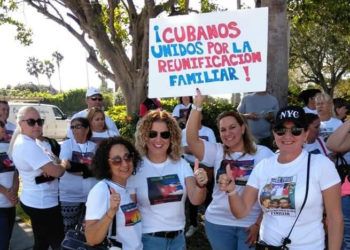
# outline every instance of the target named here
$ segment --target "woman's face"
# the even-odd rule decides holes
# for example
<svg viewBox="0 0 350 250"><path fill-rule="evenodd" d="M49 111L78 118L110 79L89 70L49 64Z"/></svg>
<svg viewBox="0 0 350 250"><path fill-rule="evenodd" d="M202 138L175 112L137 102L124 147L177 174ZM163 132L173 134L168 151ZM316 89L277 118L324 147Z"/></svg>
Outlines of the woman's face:
<svg viewBox="0 0 350 250"><path fill-rule="evenodd" d="M71 123L71 127L74 137L75 140L79 143L85 143L87 141L87 137L89 130L89 128L85 128L80 121L79 121L76 120Z"/></svg>
<svg viewBox="0 0 350 250"><path fill-rule="evenodd" d="M182 102L186 107L190 102L190 97L189 96L185 96L183 97L182 98Z"/></svg>
<svg viewBox="0 0 350 250"><path fill-rule="evenodd" d="M129 178L132 173L134 169L133 162L133 157L125 146L121 144L116 144L111 147L109 154L109 166L111 171L112 179L112 180L122 184L124 184L128 178Z"/></svg>
<svg viewBox="0 0 350 250"><path fill-rule="evenodd" d="M103 132L105 127L105 119L104 115L100 112L97 112L93 117L90 124L92 131L99 132Z"/></svg>
<svg viewBox="0 0 350 250"><path fill-rule="evenodd" d="M320 127L320 119L315 119L308 127L308 135L307 140L309 143L313 143L319 135Z"/></svg>
<svg viewBox="0 0 350 250"><path fill-rule="evenodd" d="M307 107L313 110L317 109L316 108L315 96L311 97L308 99L308 102Z"/></svg>
<svg viewBox="0 0 350 250"><path fill-rule="evenodd" d="M307 138L308 134L304 129L300 129L292 122L288 121L283 124L283 128L287 130L285 132L282 136L282 134L278 135L274 129L273 132L276 144L280 150L280 154L288 153L289 154L298 155L301 151L303 145ZM293 135L291 129L296 127L298 131L299 129L300 135Z"/></svg>
<svg viewBox="0 0 350 250"><path fill-rule="evenodd" d="M327 116L331 117L332 115L332 105L331 101L322 100L318 100L317 102L316 100L316 109L319 116Z"/></svg>
<svg viewBox="0 0 350 250"><path fill-rule="evenodd" d="M167 134L162 132L168 132L169 134L169 130L166 123L162 121L155 121L157 122L153 122L151 129L146 136L148 137L147 140L146 144L148 151L147 149L148 154L152 154L160 156L165 156L167 155L167 151L170 145L170 138L163 138L161 134L159 133L165 134ZM157 135L153 138L150 138L155 135ZM153 136L149 135L154 134Z"/></svg>
<svg viewBox="0 0 350 250"><path fill-rule="evenodd" d="M26 135L34 139L35 139L42 135L43 130L42 126L39 126L37 121L39 120L37 119L41 119L39 113L35 110L29 109L25 114L21 121L20 120L19 124L21 128L21 133ZM30 125L27 123L31 123L32 119L33 120L35 121L34 125Z"/></svg>
<svg viewBox="0 0 350 250"><path fill-rule="evenodd" d="M344 120L342 119L346 118L348 110L346 106L341 106L343 107L340 107L336 109L337 117L339 119Z"/></svg>
<svg viewBox="0 0 350 250"><path fill-rule="evenodd" d="M239 152L243 150L243 137L242 137L245 131L245 126L243 125L241 126L238 122L235 117L231 116L229 116L222 118L219 122L219 127L220 137L224 145L225 145L232 150L230 151Z"/></svg>

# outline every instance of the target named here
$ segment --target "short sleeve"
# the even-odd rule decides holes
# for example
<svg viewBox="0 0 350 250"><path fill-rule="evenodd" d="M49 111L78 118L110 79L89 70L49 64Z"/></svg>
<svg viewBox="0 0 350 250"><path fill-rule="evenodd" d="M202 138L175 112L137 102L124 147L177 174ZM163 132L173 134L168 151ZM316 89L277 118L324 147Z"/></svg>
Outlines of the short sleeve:
<svg viewBox="0 0 350 250"><path fill-rule="evenodd" d="M204 144L204 155L202 160L201 163L207 166L214 166L215 162L216 156L219 150L219 147L222 147L222 145L218 143L213 143L203 140L202 140Z"/></svg>
<svg viewBox="0 0 350 250"><path fill-rule="evenodd" d="M71 160L72 153L72 149L71 145L73 145L69 142L71 142L69 138L68 140L64 141L61 147L61 149L59 157L62 160Z"/></svg>
<svg viewBox="0 0 350 250"><path fill-rule="evenodd" d="M321 190L323 191L336 184L340 183L340 178L335 167L334 163L326 157L322 155L313 155L311 156L316 158L316 163L314 163L316 167L319 171L317 171Z"/></svg>
<svg viewBox="0 0 350 250"><path fill-rule="evenodd" d="M89 193L86 204L86 212L85 219L88 220L98 220L102 218L108 209L109 197L109 191L106 183L100 182L94 186Z"/></svg>

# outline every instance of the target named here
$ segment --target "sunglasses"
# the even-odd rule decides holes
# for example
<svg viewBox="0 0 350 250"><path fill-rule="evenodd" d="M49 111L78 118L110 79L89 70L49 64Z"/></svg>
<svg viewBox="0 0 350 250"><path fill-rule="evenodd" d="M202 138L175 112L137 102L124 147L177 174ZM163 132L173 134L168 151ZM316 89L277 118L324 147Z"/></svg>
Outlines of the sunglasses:
<svg viewBox="0 0 350 250"><path fill-rule="evenodd" d="M91 97L90 99L93 101L103 101L103 98L101 97Z"/></svg>
<svg viewBox="0 0 350 250"><path fill-rule="evenodd" d="M171 135L169 131L164 131L159 133L161 138L165 139L169 139ZM152 131L154 130L150 131L148 137L151 138L156 138L158 136L158 132L156 131Z"/></svg>
<svg viewBox="0 0 350 250"><path fill-rule="evenodd" d="M129 163L133 160L134 156L132 153L127 153L129 154L126 154L122 157L118 156L112 157L114 158L109 158L108 161L114 166L120 166L124 160L126 162L124 163Z"/></svg>
<svg viewBox="0 0 350 250"><path fill-rule="evenodd" d="M278 136L282 136L286 134L287 131L291 131L289 132L294 136L300 136L302 134L303 130L303 128L296 127L288 128L280 127L276 127L278 128L274 128L273 130Z"/></svg>
<svg viewBox="0 0 350 250"><path fill-rule="evenodd" d="M78 125L71 125L70 128L72 130L76 129L87 128L81 124L76 124Z"/></svg>
<svg viewBox="0 0 350 250"><path fill-rule="evenodd" d="M35 119L31 119L21 120L26 122L28 126L32 127L36 126L34 125L36 124L41 127L42 127L44 123L44 119L40 119L40 118L36 120Z"/></svg>

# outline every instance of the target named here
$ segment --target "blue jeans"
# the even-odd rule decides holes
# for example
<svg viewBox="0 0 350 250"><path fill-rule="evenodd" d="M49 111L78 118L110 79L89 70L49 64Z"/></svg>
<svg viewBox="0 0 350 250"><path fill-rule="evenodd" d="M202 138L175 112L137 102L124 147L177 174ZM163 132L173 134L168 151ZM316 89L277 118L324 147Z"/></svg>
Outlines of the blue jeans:
<svg viewBox="0 0 350 250"><path fill-rule="evenodd" d="M147 234L143 234L142 236L143 250L185 250L186 248L186 243L184 235L184 233L182 233L172 239L169 239L165 238L152 236Z"/></svg>
<svg viewBox="0 0 350 250"><path fill-rule="evenodd" d="M205 231L211 246L213 250L240 250L253 249L254 247L250 248L249 244L244 243L247 239L248 235L246 231L247 228L241 227L230 226L220 225L215 224L205 221Z"/></svg>
<svg viewBox="0 0 350 250"><path fill-rule="evenodd" d="M343 196L342 199L342 208L344 223L344 231L342 249L345 250L349 250L350 248L350 196Z"/></svg>
<svg viewBox="0 0 350 250"><path fill-rule="evenodd" d="M0 250L5 250L9 249L9 245L15 220L16 209L15 207L11 207L9 208L0 208Z"/></svg>

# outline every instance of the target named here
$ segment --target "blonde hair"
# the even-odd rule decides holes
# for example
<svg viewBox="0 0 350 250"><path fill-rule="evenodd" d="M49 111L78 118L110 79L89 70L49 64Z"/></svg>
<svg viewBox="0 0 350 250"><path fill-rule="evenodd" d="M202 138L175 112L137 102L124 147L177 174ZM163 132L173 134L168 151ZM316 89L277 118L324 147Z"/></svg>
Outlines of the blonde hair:
<svg viewBox="0 0 350 250"><path fill-rule="evenodd" d="M149 138L148 137L150 131L154 122L164 122L167 126L169 130L170 134L170 145L167 152L168 156L173 160L179 160L182 154L181 139L181 130L176 120L167 111L153 110L148 113L138 122L135 135L135 146L142 156L147 155L148 151L146 143Z"/></svg>
<svg viewBox="0 0 350 250"><path fill-rule="evenodd" d="M332 97L328 94L324 92L323 92L316 94L315 98L316 106L318 102L324 102L329 104L330 110L330 114L333 118L334 117L336 116L334 110L334 106Z"/></svg>
<svg viewBox="0 0 350 250"><path fill-rule="evenodd" d="M104 112L100 108L94 107L92 108L90 108L88 112L87 117L86 117L89 122L90 126L90 129L92 129L91 124L93 119L96 114L100 113L102 114L105 121L105 118L106 118ZM105 130L109 129L108 128L106 124L106 120L105 122L104 120L104 126L103 129Z"/></svg>

